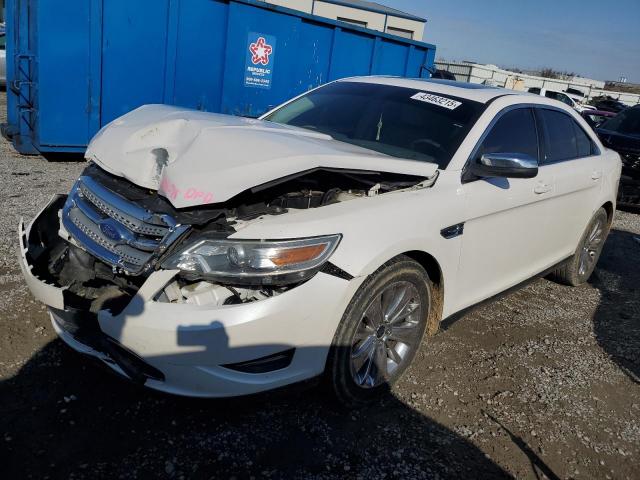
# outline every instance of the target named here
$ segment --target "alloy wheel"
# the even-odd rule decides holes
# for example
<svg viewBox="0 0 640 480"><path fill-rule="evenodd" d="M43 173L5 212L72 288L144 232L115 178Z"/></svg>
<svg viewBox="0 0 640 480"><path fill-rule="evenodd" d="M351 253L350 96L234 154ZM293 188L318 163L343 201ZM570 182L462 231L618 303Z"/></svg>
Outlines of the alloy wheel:
<svg viewBox="0 0 640 480"><path fill-rule="evenodd" d="M604 219L596 218L589 233L584 242L580 255L578 274L581 276L590 275L594 268L604 241L605 229Z"/></svg>
<svg viewBox="0 0 640 480"><path fill-rule="evenodd" d="M423 308L417 288L409 281L399 281L387 285L382 292L371 300L360 320L351 343L351 373L355 383L364 388L372 388L393 379L403 368L420 341L420 327L423 316Z"/></svg>

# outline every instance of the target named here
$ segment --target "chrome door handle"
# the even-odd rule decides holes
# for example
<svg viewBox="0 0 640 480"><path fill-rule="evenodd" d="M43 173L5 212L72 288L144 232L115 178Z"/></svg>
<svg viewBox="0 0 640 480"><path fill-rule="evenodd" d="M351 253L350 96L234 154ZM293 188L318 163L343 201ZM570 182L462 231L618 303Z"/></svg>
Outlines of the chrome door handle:
<svg viewBox="0 0 640 480"><path fill-rule="evenodd" d="M591 175L591 179L594 180L599 180L602 176L602 172L600 171L593 171Z"/></svg>
<svg viewBox="0 0 640 480"><path fill-rule="evenodd" d="M550 184L542 183L538 183L534 188L534 193L539 194L547 193L547 192L551 191L552 187Z"/></svg>

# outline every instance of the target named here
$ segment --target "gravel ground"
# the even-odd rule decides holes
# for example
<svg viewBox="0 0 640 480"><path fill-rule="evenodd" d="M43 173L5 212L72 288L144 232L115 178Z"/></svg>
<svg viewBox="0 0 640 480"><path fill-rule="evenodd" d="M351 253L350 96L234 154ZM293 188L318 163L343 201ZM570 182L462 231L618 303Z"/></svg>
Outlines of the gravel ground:
<svg viewBox="0 0 640 480"><path fill-rule="evenodd" d="M0 141L0 187L4 196L0 220L0 478L221 478L508 478L640 478L640 244L633 238L640 233L640 216L619 211L598 269L589 285L570 289L540 278L521 290L447 321L439 334L425 342L413 366L386 401L359 411L349 412L339 408L323 390L309 384L235 400L197 400L169 397L134 387L90 363L57 341L42 306L33 300L22 280L14 255L16 223L21 215L30 219L54 192L67 192L84 165L78 162L47 162L43 158L19 156L5 141Z"/></svg>

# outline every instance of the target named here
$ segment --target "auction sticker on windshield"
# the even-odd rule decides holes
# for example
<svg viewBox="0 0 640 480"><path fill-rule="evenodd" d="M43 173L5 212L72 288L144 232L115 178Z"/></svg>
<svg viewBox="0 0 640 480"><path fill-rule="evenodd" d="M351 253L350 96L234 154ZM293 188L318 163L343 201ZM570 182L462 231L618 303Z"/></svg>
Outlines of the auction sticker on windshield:
<svg viewBox="0 0 640 480"><path fill-rule="evenodd" d="M462 105L462 102L456 101L448 98L435 95L424 92L418 92L411 97L411 99L418 100L424 102L429 103L443 107L452 110L456 109L458 106Z"/></svg>

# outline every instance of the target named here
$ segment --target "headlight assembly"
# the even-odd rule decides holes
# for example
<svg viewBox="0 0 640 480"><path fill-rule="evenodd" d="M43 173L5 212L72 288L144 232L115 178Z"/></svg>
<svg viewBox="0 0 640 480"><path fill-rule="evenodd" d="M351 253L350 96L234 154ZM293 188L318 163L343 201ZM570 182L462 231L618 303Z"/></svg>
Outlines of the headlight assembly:
<svg viewBox="0 0 640 480"><path fill-rule="evenodd" d="M280 285L294 283L308 279L316 273L333 253L342 236L338 234L290 240L236 240L230 239L196 238L183 249L170 256L162 265L165 269L178 269L188 276L235 284L268 285Z"/></svg>

